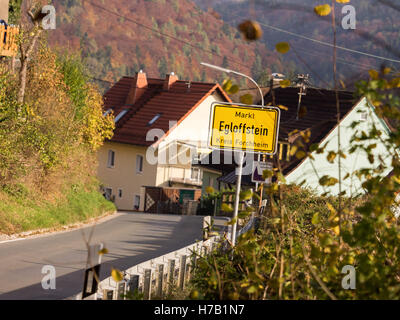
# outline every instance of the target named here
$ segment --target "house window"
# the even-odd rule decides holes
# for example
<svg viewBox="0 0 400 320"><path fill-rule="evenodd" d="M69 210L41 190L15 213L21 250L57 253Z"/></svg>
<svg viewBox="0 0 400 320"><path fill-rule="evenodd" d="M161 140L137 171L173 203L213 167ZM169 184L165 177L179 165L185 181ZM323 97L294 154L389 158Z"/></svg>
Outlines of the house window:
<svg viewBox="0 0 400 320"><path fill-rule="evenodd" d="M140 197L139 195L135 195L134 202L134 210L138 210L140 206Z"/></svg>
<svg viewBox="0 0 400 320"><path fill-rule="evenodd" d="M153 117L148 123L147 126L151 126L153 124L161 117L162 113L159 113Z"/></svg>
<svg viewBox="0 0 400 320"><path fill-rule="evenodd" d="M199 180L200 178L200 170L196 168L191 168L191 179L194 180Z"/></svg>
<svg viewBox="0 0 400 320"><path fill-rule="evenodd" d="M143 156L141 155L137 155L136 160L136 173L142 173L143 171Z"/></svg>
<svg viewBox="0 0 400 320"><path fill-rule="evenodd" d="M108 158L107 167L109 168L113 168L115 164L115 152L111 150L109 150L108 153Z"/></svg>
<svg viewBox="0 0 400 320"><path fill-rule="evenodd" d="M112 188L104 188L104 192L103 195L107 200L111 200L112 196Z"/></svg>
<svg viewBox="0 0 400 320"><path fill-rule="evenodd" d="M123 110L115 117L114 122L117 123L129 110L130 109L125 109Z"/></svg>
<svg viewBox="0 0 400 320"><path fill-rule="evenodd" d="M122 189L118 189L118 194L119 198L122 198Z"/></svg>
<svg viewBox="0 0 400 320"><path fill-rule="evenodd" d="M368 116L367 112L363 111L365 112L361 112L360 117L360 121L367 121Z"/></svg>

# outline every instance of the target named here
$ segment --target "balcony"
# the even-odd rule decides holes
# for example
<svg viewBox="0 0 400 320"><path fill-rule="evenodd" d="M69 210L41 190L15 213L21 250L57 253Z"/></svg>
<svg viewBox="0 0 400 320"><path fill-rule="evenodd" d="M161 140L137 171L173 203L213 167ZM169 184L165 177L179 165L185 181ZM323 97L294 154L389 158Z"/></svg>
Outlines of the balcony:
<svg viewBox="0 0 400 320"><path fill-rule="evenodd" d="M172 167L168 167L168 180L171 182L179 183L197 186L201 186L202 184L201 173L200 169L196 168L190 168Z"/></svg>
<svg viewBox="0 0 400 320"><path fill-rule="evenodd" d="M15 56L17 52L18 47L17 44L17 37L19 33L19 28L17 27L11 26L7 26L0 24L0 56Z"/></svg>

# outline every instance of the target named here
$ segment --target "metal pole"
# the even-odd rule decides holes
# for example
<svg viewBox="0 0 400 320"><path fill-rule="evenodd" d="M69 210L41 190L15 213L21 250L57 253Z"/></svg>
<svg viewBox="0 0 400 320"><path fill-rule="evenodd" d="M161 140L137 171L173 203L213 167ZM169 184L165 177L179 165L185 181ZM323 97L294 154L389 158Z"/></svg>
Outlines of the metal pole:
<svg viewBox="0 0 400 320"><path fill-rule="evenodd" d="M240 196L241 183L242 173L243 164L244 156L244 152L240 150L239 157L239 165L237 178L236 189L236 193L234 210L233 219L236 219L235 223L233 224L232 233L232 245L235 245L236 239L237 220L239 206Z"/></svg>

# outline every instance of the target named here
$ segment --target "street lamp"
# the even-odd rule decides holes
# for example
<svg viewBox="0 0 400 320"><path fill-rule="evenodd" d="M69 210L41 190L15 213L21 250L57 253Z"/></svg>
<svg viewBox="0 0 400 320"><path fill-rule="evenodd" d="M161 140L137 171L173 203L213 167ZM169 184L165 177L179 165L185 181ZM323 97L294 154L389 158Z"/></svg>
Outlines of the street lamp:
<svg viewBox="0 0 400 320"><path fill-rule="evenodd" d="M221 67L207 63L203 62L200 63L200 64L206 67L208 67L225 73L230 74L230 73L245 77L255 84L255 85L258 89L261 97L261 106L264 107L264 99L261 88L259 86L255 80L247 75L244 74L233 70Z"/></svg>
<svg viewBox="0 0 400 320"><path fill-rule="evenodd" d="M232 244L235 245L236 238L237 220L238 213L240 192L241 184L242 171L244 158L244 152L240 150L239 157L239 164L237 180L236 185L236 193L234 211L233 219L237 219L233 226L232 231ZM261 88L259 86L256 81L247 75L233 70L221 67L207 63L201 62L200 64L206 67L214 69L229 74L235 74L246 78L253 82L258 89L261 97L261 103L262 109L264 106L264 99ZM260 161L260 154L258 154L258 161ZM256 183L256 191L258 188L258 183Z"/></svg>

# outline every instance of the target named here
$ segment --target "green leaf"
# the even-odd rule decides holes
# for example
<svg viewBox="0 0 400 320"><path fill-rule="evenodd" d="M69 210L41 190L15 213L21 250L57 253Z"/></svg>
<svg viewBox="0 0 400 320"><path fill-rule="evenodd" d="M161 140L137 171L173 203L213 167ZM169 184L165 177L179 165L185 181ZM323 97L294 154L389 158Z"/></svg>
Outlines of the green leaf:
<svg viewBox="0 0 400 320"><path fill-rule="evenodd" d="M302 150L300 150L296 152L296 157L297 159L301 159L305 157L306 155L306 153Z"/></svg>
<svg viewBox="0 0 400 320"><path fill-rule="evenodd" d="M224 202L221 206L221 211L226 212L232 212L233 210L233 208L229 205L225 203Z"/></svg>
<svg viewBox="0 0 400 320"><path fill-rule="evenodd" d="M241 103L250 105L253 104L253 96L250 94L245 94L240 97L240 101Z"/></svg>
<svg viewBox="0 0 400 320"><path fill-rule="evenodd" d="M249 188L248 190L244 190L240 192L240 200L247 200L251 199L252 195L252 192Z"/></svg>
<svg viewBox="0 0 400 320"><path fill-rule="evenodd" d="M334 178L335 177L330 177L326 175L322 176L319 181L320 185L325 186L332 186L338 183L338 179Z"/></svg>
<svg viewBox="0 0 400 320"><path fill-rule="evenodd" d="M230 94L234 94L238 92L239 90L239 86L237 85L232 85L228 91L227 89L227 93Z"/></svg>
<svg viewBox="0 0 400 320"><path fill-rule="evenodd" d="M316 225L320 223L320 217L318 212L316 212L313 216L311 221L313 225Z"/></svg>
<svg viewBox="0 0 400 320"><path fill-rule="evenodd" d="M273 171L268 169L264 170L263 171L262 176L264 180L265 180L272 177L273 175Z"/></svg>
<svg viewBox="0 0 400 320"><path fill-rule="evenodd" d="M235 218L231 219L228 223L227 221L226 225L233 225L237 222L237 218Z"/></svg>

